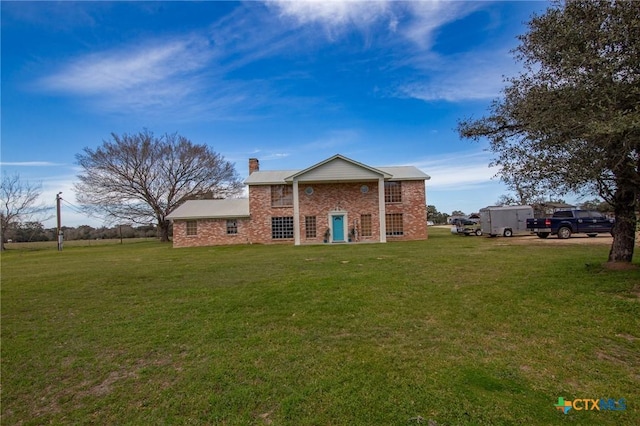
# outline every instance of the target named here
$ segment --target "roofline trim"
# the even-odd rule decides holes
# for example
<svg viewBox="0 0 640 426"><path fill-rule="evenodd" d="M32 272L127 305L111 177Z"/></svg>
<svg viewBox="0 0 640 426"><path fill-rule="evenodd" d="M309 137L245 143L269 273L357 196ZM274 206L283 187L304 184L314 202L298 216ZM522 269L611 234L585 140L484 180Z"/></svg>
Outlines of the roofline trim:
<svg viewBox="0 0 640 426"><path fill-rule="evenodd" d="M173 217L167 216L167 219L172 220L183 220L206 219L218 219L241 218L248 218L252 216L249 214L241 214L239 215L231 215L209 216L211 215L203 216L185 216Z"/></svg>

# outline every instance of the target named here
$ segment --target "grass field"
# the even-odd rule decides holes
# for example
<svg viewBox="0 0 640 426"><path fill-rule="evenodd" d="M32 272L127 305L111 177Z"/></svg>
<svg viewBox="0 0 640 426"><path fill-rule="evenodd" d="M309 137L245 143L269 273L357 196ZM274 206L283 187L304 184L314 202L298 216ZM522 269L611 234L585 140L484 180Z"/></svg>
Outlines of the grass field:
<svg viewBox="0 0 640 426"><path fill-rule="evenodd" d="M249 246L176 249L155 242L69 247L60 253L54 249L10 250L2 254L2 408L2 424L143 424L366 425L640 424L640 270L610 271L599 266L607 257L608 245L512 245L507 238L454 237L446 230L434 229L428 241L385 244L294 246ZM625 411L570 410L566 415L554 408L560 396L566 400L609 398L626 400Z"/></svg>

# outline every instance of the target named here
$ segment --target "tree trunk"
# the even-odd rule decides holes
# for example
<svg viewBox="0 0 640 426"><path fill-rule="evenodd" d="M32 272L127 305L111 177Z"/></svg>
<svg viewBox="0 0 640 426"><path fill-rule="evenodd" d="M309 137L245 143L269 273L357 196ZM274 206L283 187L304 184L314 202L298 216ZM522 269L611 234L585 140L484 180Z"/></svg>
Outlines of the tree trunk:
<svg viewBox="0 0 640 426"><path fill-rule="evenodd" d="M168 242L170 241L169 236L170 225L170 221L166 220L159 220L158 223L158 230L160 241L161 242Z"/></svg>
<svg viewBox="0 0 640 426"><path fill-rule="evenodd" d="M614 197L614 209L616 222L613 229L613 241L609 255L608 262L632 262L635 244L637 219L636 214L636 192L634 188L619 186Z"/></svg>

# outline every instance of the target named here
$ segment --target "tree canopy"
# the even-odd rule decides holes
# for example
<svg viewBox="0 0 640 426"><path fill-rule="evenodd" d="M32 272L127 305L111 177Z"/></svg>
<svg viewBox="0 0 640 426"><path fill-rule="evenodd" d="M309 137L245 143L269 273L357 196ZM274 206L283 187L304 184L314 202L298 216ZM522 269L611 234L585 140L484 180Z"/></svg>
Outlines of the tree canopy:
<svg viewBox="0 0 640 426"><path fill-rule="evenodd" d="M427 219L435 224L446 224L449 214L441 212L438 211L435 205L427 205Z"/></svg>
<svg viewBox="0 0 640 426"><path fill-rule="evenodd" d="M578 193L584 195L599 195L613 206L616 217L613 242L609 257L610 261L631 262L635 243L636 212L640 201L640 2L605 0L579 0L556 3L542 15L533 17L528 24L528 32L519 37L520 44L514 53L524 68L519 76L507 80L502 97L491 104L489 115L477 120L462 120L457 128L461 136L474 139L488 137L494 157L493 164L499 166L501 179L516 193L557 194Z"/></svg>
<svg viewBox="0 0 640 426"><path fill-rule="evenodd" d="M115 220L144 224L155 221L158 226L161 241L169 241L169 222L165 217L186 199L203 197L224 198L237 194L242 187L233 165L206 145L195 144L186 138L177 134L167 134L157 137L150 131L145 130L136 134L111 135L112 140L103 141L102 145L95 149L85 148L83 153L77 155L77 160L82 169L78 177L79 181L75 186L79 201L85 209L105 214Z"/></svg>
<svg viewBox="0 0 640 426"><path fill-rule="evenodd" d="M3 173L0 183L0 251L5 249L4 243L6 242L8 231L17 229L21 223L28 221L33 220L35 215L39 216L51 208L38 203L41 192L41 184L35 185L21 179L19 174L10 175Z"/></svg>

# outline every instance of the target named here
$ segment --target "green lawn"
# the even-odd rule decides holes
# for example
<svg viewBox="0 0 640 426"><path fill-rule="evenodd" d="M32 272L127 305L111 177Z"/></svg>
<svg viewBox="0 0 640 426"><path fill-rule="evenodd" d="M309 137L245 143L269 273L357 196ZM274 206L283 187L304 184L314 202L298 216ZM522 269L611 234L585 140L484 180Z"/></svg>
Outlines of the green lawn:
<svg viewBox="0 0 640 426"><path fill-rule="evenodd" d="M508 238L453 237L448 230L433 229L429 241L385 244L294 246L249 246L179 249L153 242L33 250L10 250L2 254L2 408L2 424L149 424L362 425L640 424L640 270L608 271L598 266L607 258L608 246L532 245L511 244ZM559 396L568 399L626 398L625 411L571 411L565 415L554 408Z"/></svg>

